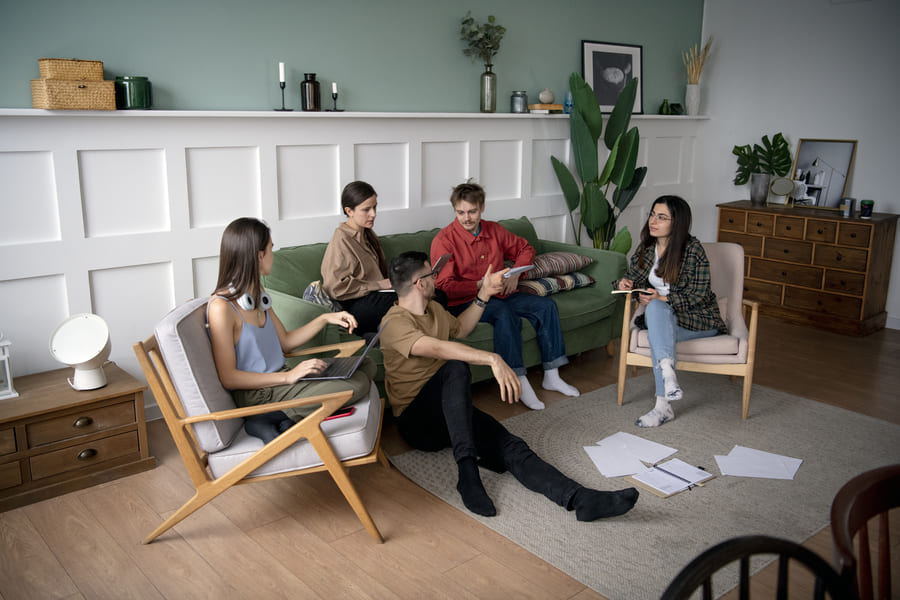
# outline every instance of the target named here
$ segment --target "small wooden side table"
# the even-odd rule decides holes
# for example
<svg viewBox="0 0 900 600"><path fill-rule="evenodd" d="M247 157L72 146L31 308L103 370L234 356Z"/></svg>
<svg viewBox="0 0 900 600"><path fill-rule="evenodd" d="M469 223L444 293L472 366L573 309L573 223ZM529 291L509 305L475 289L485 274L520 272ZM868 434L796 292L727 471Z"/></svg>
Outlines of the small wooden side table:
<svg viewBox="0 0 900 600"><path fill-rule="evenodd" d="M73 375L73 369L67 368L16 378L15 385L20 397L0 401L0 511L6 510L150 469L155 467L156 461L149 453L143 398L144 385L113 363L108 363L104 368L108 382L102 389L75 391L66 380Z"/></svg>

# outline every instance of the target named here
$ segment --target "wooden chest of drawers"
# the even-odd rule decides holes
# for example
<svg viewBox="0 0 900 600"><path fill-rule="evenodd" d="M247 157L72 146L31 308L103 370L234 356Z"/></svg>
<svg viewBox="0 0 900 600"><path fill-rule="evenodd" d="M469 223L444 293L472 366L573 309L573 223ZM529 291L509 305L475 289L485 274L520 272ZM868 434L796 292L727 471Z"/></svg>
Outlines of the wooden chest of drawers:
<svg viewBox="0 0 900 600"><path fill-rule="evenodd" d="M149 455L143 400L143 385L111 362L103 368L109 383L98 390L76 391L66 382L74 370L68 368L17 378L14 383L20 397L0 401L0 511L5 510L149 469L155 467L155 459Z"/></svg>
<svg viewBox="0 0 900 600"><path fill-rule="evenodd" d="M875 213L872 219L845 218L833 211L752 205L749 200L719 204L718 241L740 243L745 249L744 298L760 301L762 312L797 323L811 325L845 334L866 335L885 327L887 315L885 309L898 215Z"/></svg>

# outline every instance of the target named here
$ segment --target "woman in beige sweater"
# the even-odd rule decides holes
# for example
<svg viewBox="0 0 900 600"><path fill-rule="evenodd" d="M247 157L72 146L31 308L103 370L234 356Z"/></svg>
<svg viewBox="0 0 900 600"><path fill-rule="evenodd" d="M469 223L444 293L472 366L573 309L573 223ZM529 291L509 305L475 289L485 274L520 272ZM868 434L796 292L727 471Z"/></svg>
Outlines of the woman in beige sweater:
<svg viewBox="0 0 900 600"><path fill-rule="evenodd" d="M346 185L342 192L341 206L348 220L337 227L327 247L321 268L324 289L330 298L339 302L342 308L352 314L358 322L356 333L360 335L371 334L377 330L383 316L397 300L388 278L384 253L377 235L373 231L377 206L377 194L371 185L362 181L355 181ZM446 294L436 299L446 307Z"/></svg>
<svg viewBox="0 0 900 600"><path fill-rule="evenodd" d="M339 302L342 307L356 317L358 324L357 333L362 335L376 331L383 316L398 298L393 292L386 272L385 257L378 237L372 229L376 217L377 195L373 187L366 182L355 181L348 184L342 192L341 206L348 220L337 227L326 250L321 268L324 289L330 298Z"/></svg>

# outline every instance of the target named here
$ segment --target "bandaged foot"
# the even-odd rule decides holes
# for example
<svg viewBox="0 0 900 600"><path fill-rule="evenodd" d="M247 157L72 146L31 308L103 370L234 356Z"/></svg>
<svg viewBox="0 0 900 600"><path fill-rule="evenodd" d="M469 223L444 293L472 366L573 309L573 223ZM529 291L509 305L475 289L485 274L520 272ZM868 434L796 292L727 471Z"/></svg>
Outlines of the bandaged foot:
<svg viewBox="0 0 900 600"><path fill-rule="evenodd" d="M576 397L580 395L580 392L574 387L562 380L557 369L550 369L544 371L542 386L545 390L556 391L571 397Z"/></svg>
<svg viewBox="0 0 900 600"><path fill-rule="evenodd" d="M656 400L656 404L653 410L652 410L635 421L635 425L639 427L656 427L674 419L674 413L667 399L661 396L657 396Z"/></svg>
<svg viewBox="0 0 900 600"><path fill-rule="evenodd" d="M666 398L670 401L680 400L682 397L682 391L678 382L674 366L674 359L662 359L659 363L663 380Z"/></svg>
<svg viewBox="0 0 900 600"><path fill-rule="evenodd" d="M541 410L545 408L545 404L538 399L534 390L528 380L526 375L518 375L522 388L522 392L520 396L520 400L524 405L533 410Z"/></svg>
<svg viewBox="0 0 900 600"><path fill-rule="evenodd" d="M599 491L584 487L580 487L574 495L570 503L570 508L575 510L577 520L587 522L602 518L617 516L628 512L635 504L640 494L634 487L612 492Z"/></svg>
<svg viewBox="0 0 900 600"><path fill-rule="evenodd" d="M465 506L472 512L479 515L488 517L496 515L496 510L481 481L477 465L476 458L464 458L458 462L458 470L459 476L457 487Z"/></svg>

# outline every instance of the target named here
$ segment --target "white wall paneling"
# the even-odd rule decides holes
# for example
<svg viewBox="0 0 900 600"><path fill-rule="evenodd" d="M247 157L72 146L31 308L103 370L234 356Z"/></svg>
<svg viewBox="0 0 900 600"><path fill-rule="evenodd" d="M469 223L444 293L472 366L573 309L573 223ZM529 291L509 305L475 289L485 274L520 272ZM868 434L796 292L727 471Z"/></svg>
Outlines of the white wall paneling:
<svg viewBox="0 0 900 600"><path fill-rule="evenodd" d="M357 178L370 182L379 193L379 235L445 226L453 217L448 198L453 185L472 178L485 186L488 200L486 218L497 219L530 216L541 238L572 240L567 210L550 163L550 155L571 164L568 118L552 115L401 113L313 113L124 111L107 113L2 109L0 113L0 328L12 339L12 365L15 377L58 367L46 348L52 330L69 315L81 312L97 312L111 327L112 359L135 376L141 376L130 344L150 335L157 320L178 303L210 293L216 281L218 245L223 227L237 216L257 216L270 223L276 247L327 241L341 219L340 192L344 184ZM651 168L643 189L621 220L637 235L649 201L665 192L693 196L694 140L702 119L636 115L632 123L640 127L642 146L639 162Z"/></svg>

